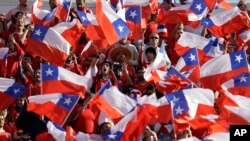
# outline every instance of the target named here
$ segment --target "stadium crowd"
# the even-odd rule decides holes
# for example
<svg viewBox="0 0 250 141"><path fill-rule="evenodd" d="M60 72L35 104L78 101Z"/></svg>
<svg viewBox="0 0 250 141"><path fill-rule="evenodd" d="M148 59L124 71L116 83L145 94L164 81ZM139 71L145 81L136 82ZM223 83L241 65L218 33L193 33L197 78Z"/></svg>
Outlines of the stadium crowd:
<svg viewBox="0 0 250 141"><path fill-rule="evenodd" d="M6 96L1 96L0 103L0 141L11 141L56 140L55 133L48 132L48 121L54 121L47 115L42 116L33 111L28 109L30 103L29 97L46 94L42 84L44 80L42 75L50 75L51 72L44 73L41 68L42 64L53 65L63 68L72 72L79 76L78 79L82 76L87 76L89 71L91 71L91 81L86 82L91 84L89 88L87 85L83 91L75 91L75 93L81 93L80 98L61 127L65 129L69 127L76 132L69 135L62 134L57 140L73 140L73 136L77 133L81 132L89 136L88 138L82 138L77 140L123 140L164 141L176 140L194 137L201 139L214 133L223 132L227 132L229 123L220 122L198 127L199 121L182 123L173 119L174 114L165 112L160 113L156 110L151 113L166 114L170 116L167 120L162 121L155 119L154 121L137 117L140 121L137 127L132 132L123 132L130 136L125 139L116 139L111 136L106 136L115 124L120 122L116 120L110 120L108 114L102 118L100 112L96 114L96 108L106 111L93 101L107 83L117 88L119 92L136 101L144 96L149 97L154 95L158 101L168 93L180 91L191 84L191 89L198 88L210 88L214 94L215 99L214 108L216 115L220 115L224 101L219 98L226 96L219 87L215 89L203 84L198 77L187 78L183 80L177 76L168 80L164 84L160 84L155 78L147 78L151 76L157 77L152 72L159 70L166 73L171 69L178 64L184 53L180 53L180 48L177 44L184 33L194 33L202 38L211 40L217 37L219 43L218 50L211 56L207 57L199 62L199 67L205 64L215 57L219 57L239 51L245 51L247 56L250 54L249 43L243 40L239 41L238 36L242 30L250 31L250 10L248 9L246 0L240 0L237 6L230 9L239 8L240 14L246 18L238 19L238 23L230 29L229 33L214 34L213 30L201 24L201 18L197 21L190 21L186 19L188 11L176 14L174 12L176 8L191 4L186 0L180 0L180 3L174 3L170 0L165 0L161 3L147 5L142 8L140 27L142 37L137 38L135 31L111 44L104 38L93 41L93 36L98 33L89 32L92 27L82 24L77 33L67 36L73 36L75 44L71 46L63 63L58 61L53 62L53 60L62 60L55 54L49 57L43 53L43 49L36 46L39 44L33 44L35 35L42 34L37 32L36 27L37 22L34 21L34 7L27 4L29 0L19 0L18 5L14 8L9 10L6 14L0 12L0 50L0 91L0 95L5 95L5 91L3 87L7 85L7 79L13 80L17 83L27 88L23 95L15 99L7 105L2 103L8 103ZM75 8L71 8L68 14L66 21L62 20L59 14L51 16L49 22L44 21L43 26L53 28L64 22L71 22L75 20L82 20L79 15L79 11L94 15L94 12L86 6L85 0L75 0ZM58 5L57 0L49 0L51 14ZM116 11L118 11L117 4L120 0L110 0L110 6ZM205 16L208 18L217 15L210 8ZM60 89L61 85L54 82L51 87ZM57 37L51 37L50 42L57 41ZM219 5L225 2L222 0L215 0ZM240 124L244 123L237 120L234 124ZM239 62L245 58L240 55ZM158 54L162 54L162 58L158 59ZM126 23L131 30L131 23ZM188 39L186 44L192 44ZM247 37L250 43L249 32ZM194 39L193 42L202 42ZM3 55L6 48L7 54ZM15 91L10 95L15 95ZM244 22L248 24L243 26ZM229 79L236 77L235 75ZM132 135L140 135L135 137ZM184 10L180 8L179 11ZM229 11L229 9L223 11Z"/></svg>

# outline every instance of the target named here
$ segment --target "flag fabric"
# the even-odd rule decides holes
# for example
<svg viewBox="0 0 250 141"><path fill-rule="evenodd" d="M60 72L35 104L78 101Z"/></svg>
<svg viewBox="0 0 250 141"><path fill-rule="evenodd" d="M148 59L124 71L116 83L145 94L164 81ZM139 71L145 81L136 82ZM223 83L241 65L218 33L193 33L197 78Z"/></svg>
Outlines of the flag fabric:
<svg viewBox="0 0 250 141"><path fill-rule="evenodd" d="M4 110L5 109L13 103L15 102L15 100L22 96L26 92L27 88L26 87L19 84L13 80L11 79L5 78L1 78L0 76L0 99L2 100L0 104L0 111Z"/></svg>
<svg viewBox="0 0 250 141"><path fill-rule="evenodd" d="M2 48L0 48L0 62L2 62L6 61L8 55L9 49L10 48L4 47Z"/></svg>
<svg viewBox="0 0 250 141"><path fill-rule="evenodd" d="M103 31L107 41L111 45L124 38L130 34L130 30L128 28L126 24L113 10L110 6L107 0L97 0L96 3L96 18L100 26Z"/></svg>
<svg viewBox="0 0 250 141"><path fill-rule="evenodd" d="M178 71L175 68L171 67L170 67L168 71L169 72L165 72L160 70L155 70L151 72L151 76L150 80L154 80L153 81L160 92L164 93L164 94L173 92L178 91L185 88L189 85L190 85L191 81L184 76Z"/></svg>
<svg viewBox="0 0 250 141"><path fill-rule="evenodd" d="M75 40L80 38L82 33L86 30L85 29L82 24L81 24L79 20L75 19L71 22L61 22L56 25L57 26L52 27L52 29L53 29L61 35L64 39L70 43L73 48L73 50L76 50L77 49L78 41L79 40Z"/></svg>
<svg viewBox="0 0 250 141"><path fill-rule="evenodd" d="M140 97L137 98L137 101L139 105L143 105L143 106L150 115L150 117L149 124L154 125L152 124L160 123L164 123L168 122L172 120L172 118L171 114L168 114L171 112L171 108L169 103L165 97L161 97L160 99L157 98L155 93L152 94L148 96L147 95Z"/></svg>
<svg viewBox="0 0 250 141"><path fill-rule="evenodd" d="M226 101L223 104L223 105L220 116L227 121L228 124L249 124L250 122L250 116L249 112L250 112L249 108L250 104L250 98L248 97L243 96L239 95L233 95L229 92L226 90L224 90L224 94L232 101L235 103L233 103Z"/></svg>
<svg viewBox="0 0 250 141"><path fill-rule="evenodd" d="M86 28L86 32L85 32L88 38L93 41L93 42L97 47L100 51L102 48L106 48L108 45L108 43L105 37L104 33L99 24L97 20L95 15L93 14L87 13L83 11L77 11L78 16L81 22L84 26Z"/></svg>
<svg viewBox="0 0 250 141"><path fill-rule="evenodd" d="M29 111L31 111L41 116L46 116L55 123L61 126L64 124L74 107L77 103L79 99L79 96L67 94L55 93L54 94L40 95L32 96L28 97L28 101L29 101L27 109Z"/></svg>
<svg viewBox="0 0 250 141"><path fill-rule="evenodd" d="M46 127L47 125L48 133L53 137L55 141L61 141L66 139L66 130L58 125L54 123L53 123L50 121L48 121Z"/></svg>
<svg viewBox="0 0 250 141"><path fill-rule="evenodd" d="M150 117L146 109L139 105L140 106L137 106L130 112L123 117L116 125L112 127L110 131L104 134L103 137L105 139L117 140L122 141L128 141L128 140L132 141L139 140L140 137L148 124L149 119Z"/></svg>
<svg viewBox="0 0 250 141"><path fill-rule="evenodd" d="M174 120L177 124L188 124L189 121L200 120L201 116L207 116L213 114L215 114L214 105L214 93L209 89L195 88L193 89L187 89L180 91L179 91L165 95L165 96L171 104L172 111L172 115ZM200 122L197 126L201 126L202 124L206 125L208 124L205 122L210 122L209 120L205 121L204 119L203 122L204 123ZM191 126L195 129L197 127ZM176 129L177 132L180 129ZM180 126L175 126L178 127L182 127Z"/></svg>
<svg viewBox="0 0 250 141"><path fill-rule="evenodd" d="M229 133L225 132L221 132L212 134L206 136L202 139L201 140L196 137L192 136L194 137L190 137L178 140L179 141L229 141L230 139Z"/></svg>
<svg viewBox="0 0 250 141"><path fill-rule="evenodd" d="M54 18L55 13L56 9L55 7L52 11L45 10L39 9L41 8L38 8L42 6L38 4L41 3L41 0L36 0L33 5L32 18L32 22L33 20L34 25L41 24L39 25L49 26L51 22Z"/></svg>
<svg viewBox="0 0 250 141"><path fill-rule="evenodd" d="M214 9L216 2L216 0L196 0L192 2L190 6L190 10L191 12L189 13L188 20L191 21L198 21L200 20L208 14L209 10L213 11L212 10Z"/></svg>
<svg viewBox="0 0 250 141"><path fill-rule="evenodd" d="M125 8L125 18L127 22L128 26L131 22L132 23L132 27L130 27L130 31L131 30L133 35L133 39L136 41L142 39L142 34L141 19L141 7L139 6L133 6L135 7L131 7Z"/></svg>
<svg viewBox="0 0 250 141"><path fill-rule="evenodd" d="M183 55L179 59L175 66L176 70L177 70L182 73L187 74L189 79L194 82L198 82L200 78L200 65L199 60L198 53L196 48L192 48Z"/></svg>
<svg viewBox="0 0 250 141"><path fill-rule="evenodd" d="M92 84L92 74L91 76L92 67L88 70L85 76L82 76L72 72L64 68L52 65L42 64L41 67L41 80L42 94L57 93L69 93L78 95L82 97L83 99L85 96L85 92L91 88Z"/></svg>
<svg viewBox="0 0 250 141"><path fill-rule="evenodd" d="M237 51L239 52L235 52L211 59L201 66L201 82L203 86L203 87L213 89L211 90L216 90L220 88L220 85L228 80L233 78L243 73L245 73L249 71L248 69L248 65L246 56L245 51Z"/></svg>
<svg viewBox="0 0 250 141"><path fill-rule="evenodd" d="M66 22L69 14L72 3L72 0L56 0L57 5L55 13L55 16L62 21Z"/></svg>
<svg viewBox="0 0 250 141"><path fill-rule="evenodd" d="M250 88L250 74L248 73L244 73L240 75L229 80L222 84L222 87L223 89L228 91L234 95L239 95L243 96L248 97L250 98L250 92L249 94Z"/></svg>
<svg viewBox="0 0 250 141"><path fill-rule="evenodd" d="M237 6L233 8L229 10L228 10L215 14L208 18L203 18L201 21L203 26L207 28L214 36L218 37L222 37L228 35L228 34L240 31L242 29L247 28L248 24L249 26L247 18L244 14L242 14L240 9Z"/></svg>
<svg viewBox="0 0 250 141"><path fill-rule="evenodd" d="M243 42L244 43L249 47L250 47L250 30L242 30L237 36L237 41L241 43Z"/></svg>
<svg viewBox="0 0 250 141"><path fill-rule="evenodd" d="M138 1L130 0L123 0L121 1L123 6L125 7L126 6L145 6L149 5L152 0L142 0Z"/></svg>
<svg viewBox="0 0 250 141"><path fill-rule="evenodd" d="M175 46L175 48L176 52L180 55L182 55L186 52L191 48L196 48L200 50L199 54L204 54L203 56L209 52L214 43L214 41L193 33L188 32L184 32L178 40ZM202 53L203 52L205 53Z"/></svg>
<svg viewBox="0 0 250 141"><path fill-rule="evenodd" d="M53 64L60 66L64 65L65 61L67 58L69 54L71 45L58 33L53 29L40 25L36 25L33 32L32 33L31 37L28 42L27 46L26 51L42 57L43 58L47 61Z"/></svg>
<svg viewBox="0 0 250 141"><path fill-rule="evenodd" d="M133 109L136 104L136 101L124 94L119 91L117 87L114 86L110 87L110 82L108 82L102 87L96 95L89 103L90 108L93 112L96 118L94 119L104 120L98 118L101 112L103 112L113 123L117 123L124 115L128 113Z"/></svg>

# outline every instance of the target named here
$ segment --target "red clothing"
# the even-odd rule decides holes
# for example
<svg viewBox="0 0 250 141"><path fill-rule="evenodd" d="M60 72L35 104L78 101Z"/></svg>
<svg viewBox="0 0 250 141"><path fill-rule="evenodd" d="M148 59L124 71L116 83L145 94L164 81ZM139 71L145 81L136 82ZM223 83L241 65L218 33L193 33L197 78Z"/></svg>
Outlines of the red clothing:
<svg viewBox="0 0 250 141"><path fill-rule="evenodd" d="M132 86L134 89L138 89L142 94L144 93L149 84L150 83L148 83L145 81L137 81L135 80Z"/></svg>
<svg viewBox="0 0 250 141"><path fill-rule="evenodd" d="M3 141L12 141L10 133L6 132L3 130L1 131L0 129L0 140Z"/></svg>
<svg viewBox="0 0 250 141"><path fill-rule="evenodd" d="M95 123L95 118L93 112L89 109L83 109L79 114L76 119L73 123L72 128L73 128L75 132L79 132L80 131L84 133L95 133L96 126Z"/></svg>
<svg viewBox="0 0 250 141"><path fill-rule="evenodd" d="M81 70L81 66L79 64L71 63L69 64L64 64L63 68L67 69L79 75L83 75L83 71Z"/></svg>
<svg viewBox="0 0 250 141"><path fill-rule="evenodd" d="M15 51L8 54L7 61L7 75L5 76L10 77L15 77L17 73L19 64L19 59L20 55L24 55L24 51L22 50L18 44L16 44L15 47Z"/></svg>
<svg viewBox="0 0 250 141"><path fill-rule="evenodd" d="M93 79L93 84L95 84L95 92L99 92L97 91L110 79L111 79L111 83L116 86L118 86L118 81L114 73L110 72L109 77L109 79L105 79L99 74L96 75Z"/></svg>

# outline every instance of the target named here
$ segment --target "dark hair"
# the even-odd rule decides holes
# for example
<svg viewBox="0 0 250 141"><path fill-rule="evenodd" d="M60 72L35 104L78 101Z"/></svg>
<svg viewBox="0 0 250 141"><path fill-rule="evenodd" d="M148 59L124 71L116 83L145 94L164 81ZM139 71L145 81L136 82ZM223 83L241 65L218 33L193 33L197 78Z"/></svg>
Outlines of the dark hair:
<svg viewBox="0 0 250 141"><path fill-rule="evenodd" d="M156 49L152 47L148 47L145 51L145 54L149 53L153 53L156 57Z"/></svg>
<svg viewBox="0 0 250 141"><path fill-rule="evenodd" d="M31 59L32 60L33 60L33 56L31 54L27 53L22 57L27 57Z"/></svg>

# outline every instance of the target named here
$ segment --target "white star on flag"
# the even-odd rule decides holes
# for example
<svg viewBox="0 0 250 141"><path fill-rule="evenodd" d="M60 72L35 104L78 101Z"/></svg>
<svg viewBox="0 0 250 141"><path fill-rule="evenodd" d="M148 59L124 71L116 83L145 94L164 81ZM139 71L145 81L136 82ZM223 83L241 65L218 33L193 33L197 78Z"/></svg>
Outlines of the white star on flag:
<svg viewBox="0 0 250 141"><path fill-rule="evenodd" d="M175 109L176 113L176 115L181 114L182 114L182 113L184 109L182 109L179 105L177 109Z"/></svg>
<svg viewBox="0 0 250 141"><path fill-rule="evenodd" d="M14 89L14 92L15 94L20 93L20 89L18 88L19 89Z"/></svg>
<svg viewBox="0 0 250 141"><path fill-rule="evenodd" d="M174 96L173 98L173 102L175 102L179 101L180 98Z"/></svg>
<svg viewBox="0 0 250 141"><path fill-rule="evenodd" d="M136 15L136 11L130 11L130 16L134 19L137 14Z"/></svg>
<svg viewBox="0 0 250 141"><path fill-rule="evenodd" d="M70 103L72 102L70 98L65 98L64 104L65 103L69 106Z"/></svg>
<svg viewBox="0 0 250 141"><path fill-rule="evenodd" d="M198 9L200 11L202 9L201 4L196 4L196 9Z"/></svg>
<svg viewBox="0 0 250 141"><path fill-rule="evenodd" d="M39 35L42 33L40 29L36 29L38 30L35 30L35 35L41 36Z"/></svg>
<svg viewBox="0 0 250 141"><path fill-rule="evenodd" d="M120 25L117 27L121 33L122 31L123 33L123 29L124 27Z"/></svg>
<svg viewBox="0 0 250 141"><path fill-rule="evenodd" d="M83 21L88 20L84 17L86 16L83 16L81 17Z"/></svg>
<svg viewBox="0 0 250 141"><path fill-rule="evenodd" d="M236 59L234 60L237 61L240 63L243 58L242 59L241 54L238 55L240 56L235 55Z"/></svg>
<svg viewBox="0 0 250 141"><path fill-rule="evenodd" d="M187 57L191 59L191 61L195 61L196 60L195 56L191 53L189 57Z"/></svg>
<svg viewBox="0 0 250 141"><path fill-rule="evenodd" d="M115 139L116 135L110 134L112 135L108 135L110 139Z"/></svg>
<svg viewBox="0 0 250 141"><path fill-rule="evenodd" d="M46 72L46 76L51 75L49 76L53 76L53 72L49 67L47 71L44 72Z"/></svg>
<svg viewBox="0 0 250 141"><path fill-rule="evenodd" d="M240 83L245 82L247 82L246 78L247 80L247 77L242 76L240 79Z"/></svg>

